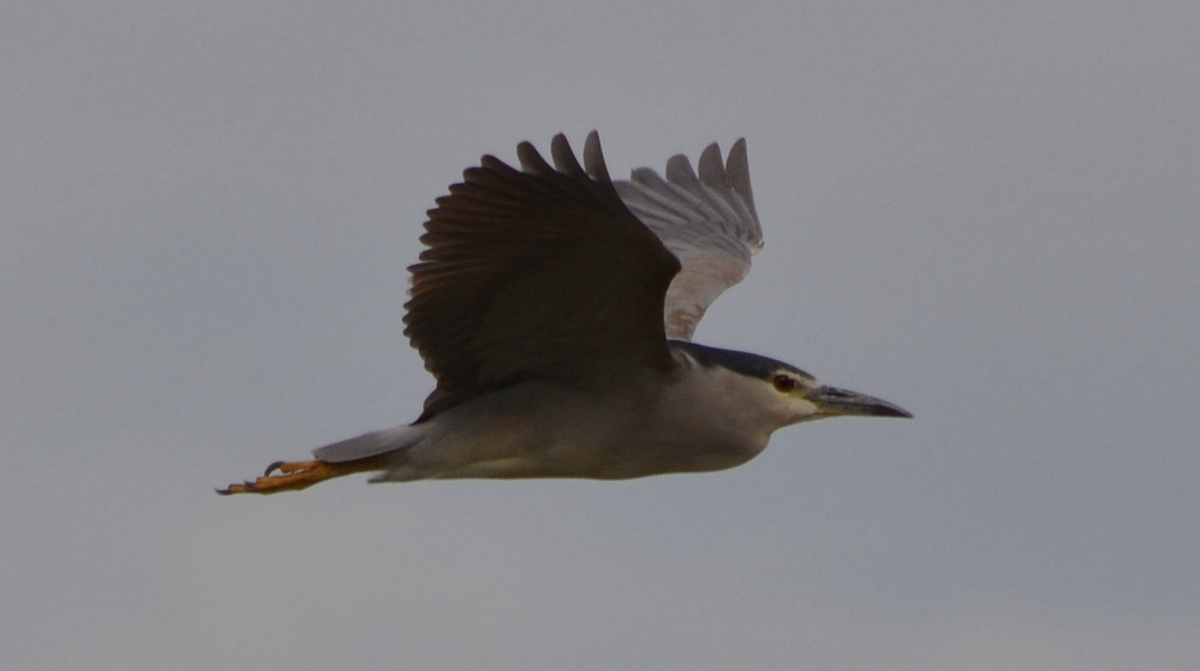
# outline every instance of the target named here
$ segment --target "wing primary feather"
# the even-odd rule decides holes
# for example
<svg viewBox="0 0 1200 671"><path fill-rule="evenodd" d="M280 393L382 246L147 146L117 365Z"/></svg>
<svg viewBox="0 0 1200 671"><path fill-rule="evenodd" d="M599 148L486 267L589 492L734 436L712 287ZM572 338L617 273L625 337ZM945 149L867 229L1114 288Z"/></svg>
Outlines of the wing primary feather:
<svg viewBox="0 0 1200 671"><path fill-rule="evenodd" d="M518 158L520 164L523 172L534 175L543 176L548 176L555 172L553 168L547 163L536 149L530 142L525 141L518 144L517 150ZM512 170L509 166L505 165L504 167ZM489 167L485 163L485 167Z"/></svg>
<svg viewBox="0 0 1200 671"><path fill-rule="evenodd" d="M719 145L714 142L707 146L701 155L698 165L700 181L706 185L718 189L728 187L725 176L725 170L722 160Z"/></svg>
<svg viewBox="0 0 1200 671"><path fill-rule="evenodd" d="M560 133L553 138L551 144L551 154L557 171L578 180L587 180L583 169L578 162L565 135Z"/></svg>
<svg viewBox="0 0 1200 671"><path fill-rule="evenodd" d="M667 181L673 183L686 186L698 183L699 180L692 168L690 161L685 155L680 154L671 157L668 161L665 172Z"/></svg>
<svg viewBox="0 0 1200 671"><path fill-rule="evenodd" d="M758 218L753 197L750 178L747 147L745 138L739 138L732 146L726 160L725 170L727 182L736 194L740 196L743 204L756 221Z"/></svg>
<svg viewBox="0 0 1200 671"><path fill-rule="evenodd" d="M584 148L584 164L588 175L594 180L601 182L611 182L602 151L598 132L594 130L588 134Z"/></svg>

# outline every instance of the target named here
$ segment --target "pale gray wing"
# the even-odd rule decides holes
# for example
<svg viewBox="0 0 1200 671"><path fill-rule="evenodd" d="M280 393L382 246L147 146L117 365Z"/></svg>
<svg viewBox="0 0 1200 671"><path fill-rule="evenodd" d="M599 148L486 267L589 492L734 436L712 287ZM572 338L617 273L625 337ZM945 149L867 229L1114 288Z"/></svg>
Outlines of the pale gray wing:
<svg viewBox="0 0 1200 671"><path fill-rule="evenodd" d="M690 341L697 325L712 302L724 291L741 280L750 271L752 255L761 250L763 244L762 233L752 196L745 139L738 139L723 165L718 144L712 143L701 153L698 176L685 155L677 155L668 160L665 180L649 167L633 170L630 181L615 181L614 185L623 202L664 244L681 262L683 270L672 280L665 301L664 321L668 338Z"/></svg>

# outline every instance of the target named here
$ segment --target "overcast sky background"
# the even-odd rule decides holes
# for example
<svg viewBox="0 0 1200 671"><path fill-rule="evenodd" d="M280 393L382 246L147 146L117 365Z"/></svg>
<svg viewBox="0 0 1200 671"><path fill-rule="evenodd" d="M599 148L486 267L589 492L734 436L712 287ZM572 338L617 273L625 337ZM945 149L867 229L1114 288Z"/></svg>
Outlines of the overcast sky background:
<svg viewBox="0 0 1200 671"><path fill-rule="evenodd" d="M1200 3L1193 2L557 2L9 2L0 9L0 655L8 669L674 669L1200 669ZM884 397L914 411L916 420L837 419L781 430L761 457L734 471L627 481L461 481L369 486L358 476L275 497L218 498L212 490L325 443L414 419L433 382L401 335L402 304L425 210L484 152L515 161L515 143L565 132L577 147L598 128L613 175L745 136L767 245L750 277L715 304L696 340L786 359L831 383Z"/></svg>

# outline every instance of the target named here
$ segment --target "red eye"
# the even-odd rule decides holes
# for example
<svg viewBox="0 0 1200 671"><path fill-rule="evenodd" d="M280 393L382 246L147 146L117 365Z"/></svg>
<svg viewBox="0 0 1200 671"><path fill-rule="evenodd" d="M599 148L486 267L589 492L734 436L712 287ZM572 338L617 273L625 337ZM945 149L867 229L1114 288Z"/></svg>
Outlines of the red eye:
<svg viewBox="0 0 1200 671"><path fill-rule="evenodd" d="M781 392L790 392L796 387L796 379L790 376L781 374L774 377L773 380L774 387Z"/></svg>

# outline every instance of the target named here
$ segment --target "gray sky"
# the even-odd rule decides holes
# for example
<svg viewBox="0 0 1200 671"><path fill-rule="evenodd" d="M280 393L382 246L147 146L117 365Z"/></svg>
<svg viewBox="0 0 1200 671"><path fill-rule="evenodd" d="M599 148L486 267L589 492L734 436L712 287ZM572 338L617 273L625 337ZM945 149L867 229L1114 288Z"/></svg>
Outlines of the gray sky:
<svg viewBox="0 0 1200 671"><path fill-rule="evenodd" d="M932 670L1200 668L1200 236L1200 3L1173 2L868 3L399 2L16 2L0 8L0 436L0 653L9 669L690 669L769 668ZM400 334L404 293L425 209L485 151L510 160L520 139L545 147L562 130L578 145L596 127L614 175L747 136L756 197L768 243L749 279L717 301L696 340L785 359L832 383L888 398L916 413L915 421L833 420L781 430L761 457L730 472L628 481L431 482L370 487L353 477L281 497L219 499L211 490L319 445L413 419L433 383Z"/></svg>

